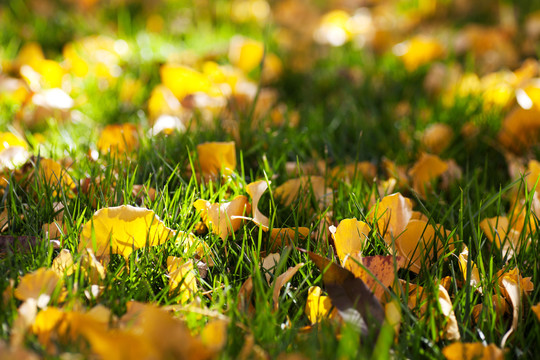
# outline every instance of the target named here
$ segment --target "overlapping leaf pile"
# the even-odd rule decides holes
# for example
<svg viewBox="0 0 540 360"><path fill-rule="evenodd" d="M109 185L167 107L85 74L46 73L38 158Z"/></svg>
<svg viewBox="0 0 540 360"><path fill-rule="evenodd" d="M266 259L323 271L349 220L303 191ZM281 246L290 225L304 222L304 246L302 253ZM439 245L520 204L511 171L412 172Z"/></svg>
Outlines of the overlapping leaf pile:
<svg viewBox="0 0 540 360"><path fill-rule="evenodd" d="M27 7L39 11L34 25L13 21L23 14L19 5L0 9L0 19L17 40L0 39L0 124L7 126L0 134L0 270L7 274L2 280L0 358L72 357L73 353L107 359L138 358L210 358L325 357L323 343L330 342L330 356L385 355L500 359L506 356L535 356L534 340L539 341L540 301L538 289L538 218L540 214L540 162L540 64L537 58L540 16L529 8L481 1L474 8L462 1L422 1L406 6L396 1L333 1L323 6L300 0L237 0L177 9L166 1L153 7L140 0L138 11L99 1L69 1L65 18L89 21L88 13L106 27L109 12L119 12L115 31L81 30L55 47L46 42L38 27L60 9L54 1L30 2ZM494 26L465 21L452 26L442 19L473 19L478 16L488 18ZM209 44L200 44L207 30L212 34ZM333 331L329 339L320 339L326 328ZM284 346L273 346L281 331ZM361 109L348 120L350 108Z"/></svg>

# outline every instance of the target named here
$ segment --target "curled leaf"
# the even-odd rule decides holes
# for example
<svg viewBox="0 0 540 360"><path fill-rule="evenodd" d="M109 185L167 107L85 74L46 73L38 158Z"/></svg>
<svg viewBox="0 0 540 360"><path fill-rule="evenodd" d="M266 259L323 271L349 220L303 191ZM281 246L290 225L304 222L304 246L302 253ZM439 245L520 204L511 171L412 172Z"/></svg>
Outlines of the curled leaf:
<svg viewBox="0 0 540 360"><path fill-rule="evenodd" d="M196 201L193 205L197 210L201 211L202 218L208 227L211 227L213 233L219 235L224 241L228 238L230 234L238 230L242 224L244 215L250 211L247 196L239 195L229 202L223 203L215 203L213 204L208 201L200 199Z"/></svg>

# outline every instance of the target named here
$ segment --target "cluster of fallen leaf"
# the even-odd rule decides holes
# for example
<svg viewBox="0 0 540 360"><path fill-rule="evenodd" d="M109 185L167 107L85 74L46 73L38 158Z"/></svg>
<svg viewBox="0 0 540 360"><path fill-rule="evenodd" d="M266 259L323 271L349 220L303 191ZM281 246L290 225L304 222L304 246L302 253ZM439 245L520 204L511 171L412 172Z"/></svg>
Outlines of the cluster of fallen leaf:
<svg viewBox="0 0 540 360"><path fill-rule="evenodd" d="M76 179L69 170L77 165L70 159L55 160L32 155L46 138L35 132L32 146L17 133L41 128L51 117L58 122L91 121L76 109L93 100L80 93L88 76L95 78L101 90L118 86L120 103L139 103L144 81L123 76L123 66L132 51L127 41L94 35L64 45L61 61L47 59L38 43L25 43L14 60L2 62L0 101L18 104L13 132L0 132L0 191L3 195L13 181L30 191L34 179L50 186L55 200L56 220L43 226L43 240L52 240L59 251L49 266L25 274L2 293L4 303L15 297L20 303L8 345L0 344L0 355L16 358L37 357L24 347L26 337L34 335L48 354L57 355L67 344L84 354L109 358L138 357L208 358L217 355L226 343L228 319L224 314L210 314L213 318L197 336L192 334L171 310L183 309L130 302L126 313L120 318L101 305L88 309L81 303L66 302L66 278L82 276L90 285L85 293L87 300L99 300L111 255L121 255L128 263L133 251L172 242L186 253L185 257L168 256L166 266L170 296L192 311L209 314L209 310L199 307L200 280L214 263L214 253L201 236L209 231L225 242L232 241L240 229L254 226L272 251L261 262L273 291L273 307L279 309L280 292L304 264L300 263L273 277L282 247L322 238L334 260L307 251L307 257L321 269L325 288L310 287L304 312L312 324L328 319L353 323L365 334L391 327L399 338L401 317L400 298L419 319L435 316L439 338L454 342L442 350L448 358L502 358L508 340L530 307L540 319L540 304L530 306L527 295L535 288L529 277L523 277L518 267L502 270L487 279L474 261L454 229L447 229L414 208L414 201L395 191L412 191L422 199L447 189L463 175L456 161L440 157L458 136L448 124L432 123L419 135L421 150L415 163L405 167L385 158L380 169L370 162L351 163L328 170L325 163L293 164L290 168L293 178L274 188L269 180L257 180L245 186L245 194L216 203L201 198L192 207L202 218L194 233L167 227L151 209L126 205L102 208L77 229L67 228L63 218L64 200L83 195L95 200L105 187L115 186L99 179ZM514 191L507 214L482 220L481 231L507 262L521 253L535 237L538 231L530 216L540 216L540 193L536 191L540 168L531 150L540 136L540 65L534 58L519 64L519 58L533 54L531 47L540 37L538 13L526 18L526 38L516 47L517 24L509 20L498 27L471 25L450 36L442 29L431 29L429 36L417 30L424 19L436 18L450 9L427 6L400 18L393 1L381 1L369 8L335 10L324 13L304 1L286 0L271 8L265 0L240 0L232 3L234 21L266 23L272 15L277 26L276 37L292 68L307 71L314 62L313 47L351 43L380 55L390 50L410 73L429 66L423 87L450 108L458 98L481 97L485 112L495 108L506 113L496 142L507 157L511 177L517 179L525 174L525 191ZM252 113L250 127L297 126L298 114L279 102L277 93L267 86L260 89L251 76L260 69L260 82L267 85L281 75L283 63L275 54L267 53L262 43L239 35L230 40L225 63L176 53L160 66L160 84L152 89L147 100L148 131L133 123L104 126L88 158L107 164L107 155L134 158L142 136L166 135L213 126L215 118L234 141L197 144L195 166L182 169L204 181L237 180L236 146L242 145L238 115ZM481 295L471 314L473 325L482 319L484 309L495 309L496 316L510 323L499 344L463 343L453 304L455 292L449 277L433 280L433 286L422 286L411 279L453 256L458 256L462 286L471 286ZM339 182L352 182L361 178L375 187L364 222L350 217L337 222L332 213L333 196ZM262 198L268 191L280 206L320 214L313 222L290 228L258 209ZM439 62L451 51L471 54L482 74L464 72L459 65ZM246 279L239 292L239 309L252 313L252 278ZM132 196L149 207L160 190L136 184ZM466 122L459 134L467 142L479 136L478 123ZM0 214L0 231L6 232L13 221L6 206ZM77 254L72 254L64 244L69 232L78 238ZM382 244L386 255L364 256L364 250L376 244ZM259 350L248 340L242 354L246 357ZM439 314L426 313L427 305L435 303ZM154 17L148 29L159 28L159 17ZM409 114L408 103L399 107L400 115ZM404 148L410 142L411 134L404 134ZM460 1L456 11L468 11Z"/></svg>

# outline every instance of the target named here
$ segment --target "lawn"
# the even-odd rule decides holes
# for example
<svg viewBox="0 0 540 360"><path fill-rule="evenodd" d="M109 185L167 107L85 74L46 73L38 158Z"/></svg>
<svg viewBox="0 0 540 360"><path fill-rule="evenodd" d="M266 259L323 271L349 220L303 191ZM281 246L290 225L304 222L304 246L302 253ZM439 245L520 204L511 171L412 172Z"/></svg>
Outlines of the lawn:
<svg viewBox="0 0 540 360"><path fill-rule="evenodd" d="M0 359L70 358L139 359L179 358L284 359L428 358L471 359L535 358L540 338L539 256L540 163L540 3L526 1L396 0L349 1L267 0L108 0L9 0L0 5L0 273Z"/></svg>

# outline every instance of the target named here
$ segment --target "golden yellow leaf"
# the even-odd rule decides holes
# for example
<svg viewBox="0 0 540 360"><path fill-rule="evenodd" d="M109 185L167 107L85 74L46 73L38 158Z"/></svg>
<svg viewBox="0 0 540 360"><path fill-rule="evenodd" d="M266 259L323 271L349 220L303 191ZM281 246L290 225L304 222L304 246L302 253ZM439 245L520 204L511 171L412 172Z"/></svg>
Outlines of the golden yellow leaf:
<svg viewBox="0 0 540 360"><path fill-rule="evenodd" d="M39 307L45 307L49 301L52 294L60 282L60 277L52 269L40 268L35 271L27 274L22 277L20 282L14 292L16 298L24 301L29 299L33 299L37 301Z"/></svg>
<svg viewBox="0 0 540 360"><path fill-rule="evenodd" d="M505 117L498 135L499 142L507 149L516 153L521 153L531 146L537 143L538 135L540 135L540 110L533 108L527 110L520 107L517 107Z"/></svg>
<svg viewBox="0 0 540 360"><path fill-rule="evenodd" d="M49 184L54 187L56 186L60 186L64 189L72 190L75 189L75 183L64 168L57 162L51 159L41 158L39 161L39 165L40 173L43 178L45 183Z"/></svg>
<svg viewBox="0 0 540 360"><path fill-rule="evenodd" d="M289 180L275 189L274 194L277 199L279 199L282 204L289 207L295 199L299 198L300 201L299 208L302 209L307 207L309 202L309 197L305 194L310 194L312 190L314 196L317 201L319 208L324 209L332 203L332 189L328 188L324 178L320 176L303 176L299 178Z"/></svg>
<svg viewBox="0 0 540 360"><path fill-rule="evenodd" d="M333 318L337 316L337 310L333 306L330 299L327 295L322 295L322 289L317 286L311 286L308 291L308 294L305 309L305 313L312 324L319 322L323 319L329 318L329 319Z"/></svg>
<svg viewBox="0 0 540 360"><path fill-rule="evenodd" d="M394 239L398 237L405 229L408 223L411 219L413 215L411 200L402 196L400 192L394 194L385 196L379 203L372 206L368 215L368 219L371 221L376 221L379 231L384 238L390 250L392 248Z"/></svg>
<svg viewBox="0 0 540 360"><path fill-rule="evenodd" d="M235 143L231 141L232 142L210 142L197 145L197 149L198 157L202 173L206 176L214 177L221 173L222 174L229 175L235 171L236 165L236 156Z"/></svg>
<svg viewBox="0 0 540 360"><path fill-rule="evenodd" d="M540 321L540 303L536 303L538 304L531 306L531 311L532 309L535 314L538 320Z"/></svg>
<svg viewBox="0 0 540 360"><path fill-rule="evenodd" d="M167 259L167 270L169 274L169 292L176 292L179 286L180 288L178 292L181 298L180 302L185 303L192 299L198 290L195 269L192 260L185 261L181 258L170 256Z"/></svg>
<svg viewBox="0 0 540 360"><path fill-rule="evenodd" d="M441 123L433 123L425 129L422 138L422 145L429 151L435 154L439 154L443 151L449 146L452 141L453 135L453 130L449 125Z"/></svg>
<svg viewBox="0 0 540 360"><path fill-rule="evenodd" d="M208 92L212 89L212 84L208 78L203 74L189 67L182 65L166 64L161 67L160 72L162 82L174 95L178 100L182 100L185 96L199 92Z"/></svg>
<svg viewBox="0 0 540 360"><path fill-rule="evenodd" d="M331 232L337 254L343 266L355 274L362 270L356 262L357 260L361 263L362 251L371 230L367 224L354 218L352 219L345 219L341 221L337 227L330 226L330 232Z"/></svg>
<svg viewBox="0 0 540 360"><path fill-rule="evenodd" d="M491 243L495 244L498 248L502 250L502 257L510 257L514 256L515 249L519 249L520 232L512 228L507 217L495 217L483 219L480 223L480 227Z"/></svg>
<svg viewBox="0 0 540 360"><path fill-rule="evenodd" d="M246 73L250 72L260 65L264 54L264 44L260 42L242 37L243 36L235 36L230 40L229 53L229 59L232 64Z"/></svg>
<svg viewBox="0 0 540 360"><path fill-rule="evenodd" d="M413 182L412 186L415 191L423 197L425 197L427 191L431 191L431 183L441 175L448 170L448 163L442 160L438 156L424 153L422 153L419 159L409 171L409 175Z"/></svg>
<svg viewBox="0 0 540 360"><path fill-rule="evenodd" d="M124 205L117 207L104 208L96 212L90 220L83 225L79 245L79 251L88 248L92 249L98 259L108 256L110 253L117 254L121 254L126 260L133 251L148 246L154 246L162 244L173 237L175 232L171 229L166 227L153 211L145 208L138 208L128 205Z"/></svg>
<svg viewBox="0 0 540 360"><path fill-rule="evenodd" d="M31 327L31 331L37 336L40 343L51 353L54 347L53 341L51 340L55 338L58 325L64 320L65 315L64 311L56 307L51 306L39 312L36 317Z"/></svg>
<svg viewBox="0 0 540 360"><path fill-rule="evenodd" d="M247 197L243 195L239 195L229 202L223 203L215 203L213 204L208 201L200 199L196 201L193 205L197 210L201 211L201 216L206 225L212 229L213 233L219 235L221 239L226 240L232 232L233 233L239 229L243 222L243 217L250 211Z"/></svg>
<svg viewBox="0 0 540 360"><path fill-rule="evenodd" d="M129 123L119 124L107 125L101 132L97 145L99 151L103 154L109 153L112 155L117 155L122 156L123 154L133 152L139 146L139 136L137 126Z"/></svg>
<svg viewBox="0 0 540 360"><path fill-rule="evenodd" d="M436 251L438 257L443 255L444 246L441 237L447 237L450 232L445 230L440 225L436 228L422 220L411 220L404 231L395 241L397 255L403 256L410 264L409 270L419 273L423 261L428 261ZM454 248L450 241L448 248L450 251ZM429 267L429 262L425 264Z"/></svg>
<svg viewBox="0 0 540 360"><path fill-rule="evenodd" d="M43 51L41 47L38 43L34 42L29 42L24 44L18 54L16 60L15 58L14 64L19 70L22 65L27 65L35 69L38 69L40 64L45 58Z"/></svg>
<svg viewBox="0 0 540 360"><path fill-rule="evenodd" d="M436 39L425 36L415 36L405 43L399 44L394 47L394 52L400 56L405 66L408 71L414 71L419 67L432 61L444 57L445 51L441 43Z"/></svg>
<svg viewBox="0 0 540 360"><path fill-rule="evenodd" d="M93 250L88 248L82 250L82 254L80 266L83 269L91 284L96 284L106 278L105 267L108 263L110 259L108 254L103 254L100 258L100 262L96 257Z"/></svg>
<svg viewBox="0 0 540 360"><path fill-rule="evenodd" d="M215 319L217 320L212 320L206 324L201 333L200 337L203 344L214 351L218 351L222 349L226 344L227 340L227 332L228 322L220 319Z"/></svg>
<svg viewBox="0 0 540 360"><path fill-rule="evenodd" d="M283 245L290 245L294 243L294 240L297 234L300 239L306 238L309 234L309 229L305 227L299 227L297 228L273 228L270 233L269 242L271 245L270 251L275 251Z"/></svg>
<svg viewBox="0 0 540 360"><path fill-rule="evenodd" d="M25 149L29 148L28 147L27 143L22 139L14 134L10 132L0 132L0 152L11 147L21 147Z"/></svg>
<svg viewBox="0 0 540 360"><path fill-rule="evenodd" d="M385 311L385 322L394 328L396 339L399 334L400 327L402 320L401 308L399 303L397 299L388 302L384 305Z"/></svg>
<svg viewBox="0 0 540 360"><path fill-rule="evenodd" d="M247 185L246 190L250 196L252 200L252 210L253 216L252 221L261 227L264 231L268 231L270 223L269 218L262 214L258 208L258 203L261 197L268 187L268 183L264 180L253 182Z"/></svg>
<svg viewBox="0 0 540 360"><path fill-rule="evenodd" d="M331 170L331 174L332 178L341 179L349 183L355 178L359 179L361 177L370 183L371 183L377 174L377 170L376 166L372 163L368 161L359 162L342 166L336 166Z"/></svg>
<svg viewBox="0 0 540 360"><path fill-rule="evenodd" d="M471 268L470 281L470 285L474 288L480 293L482 293L482 289L480 275L479 271L475 263L471 259ZM463 275L465 282L469 276L467 272L467 266L469 255L468 249L465 245L458 258L459 262L459 266L461 271Z"/></svg>
<svg viewBox="0 0 540 360"><path fill-rule="evenodd" d="M56 258L53 260L51 268L61 279L64 275L69 276L74 273L74 268L73 257L71 253L68 249L62 249Z"/></svg>
<svg viewBox="0 0 540 360"><path fill-rule="evenodd" d="M445 347L442 351L447 360L504 360L504 352L495 345L491 344L487 346L480 342L474 343L466 343L456 342Z"/></svg>
<svg viewBox="0 0 540 360"><path fill-rule="evenodd" d="M446 289L441 285L439 285L438 298L441 310L444 316L446 321L444 330L443 337L448 340L460 340L460 334L458 325L453 308L452 302Z"/></svg>
<svg viewBox="0 0 540 360"><path fill-rule="evenodd" d="M281 288L288 282L289 282L296 273L305 263L299 263L293 267L288 268L284 273L278 276L272 284L273 288L273 296L274 310L277 310L279 306L279 296Z"/></svg>

